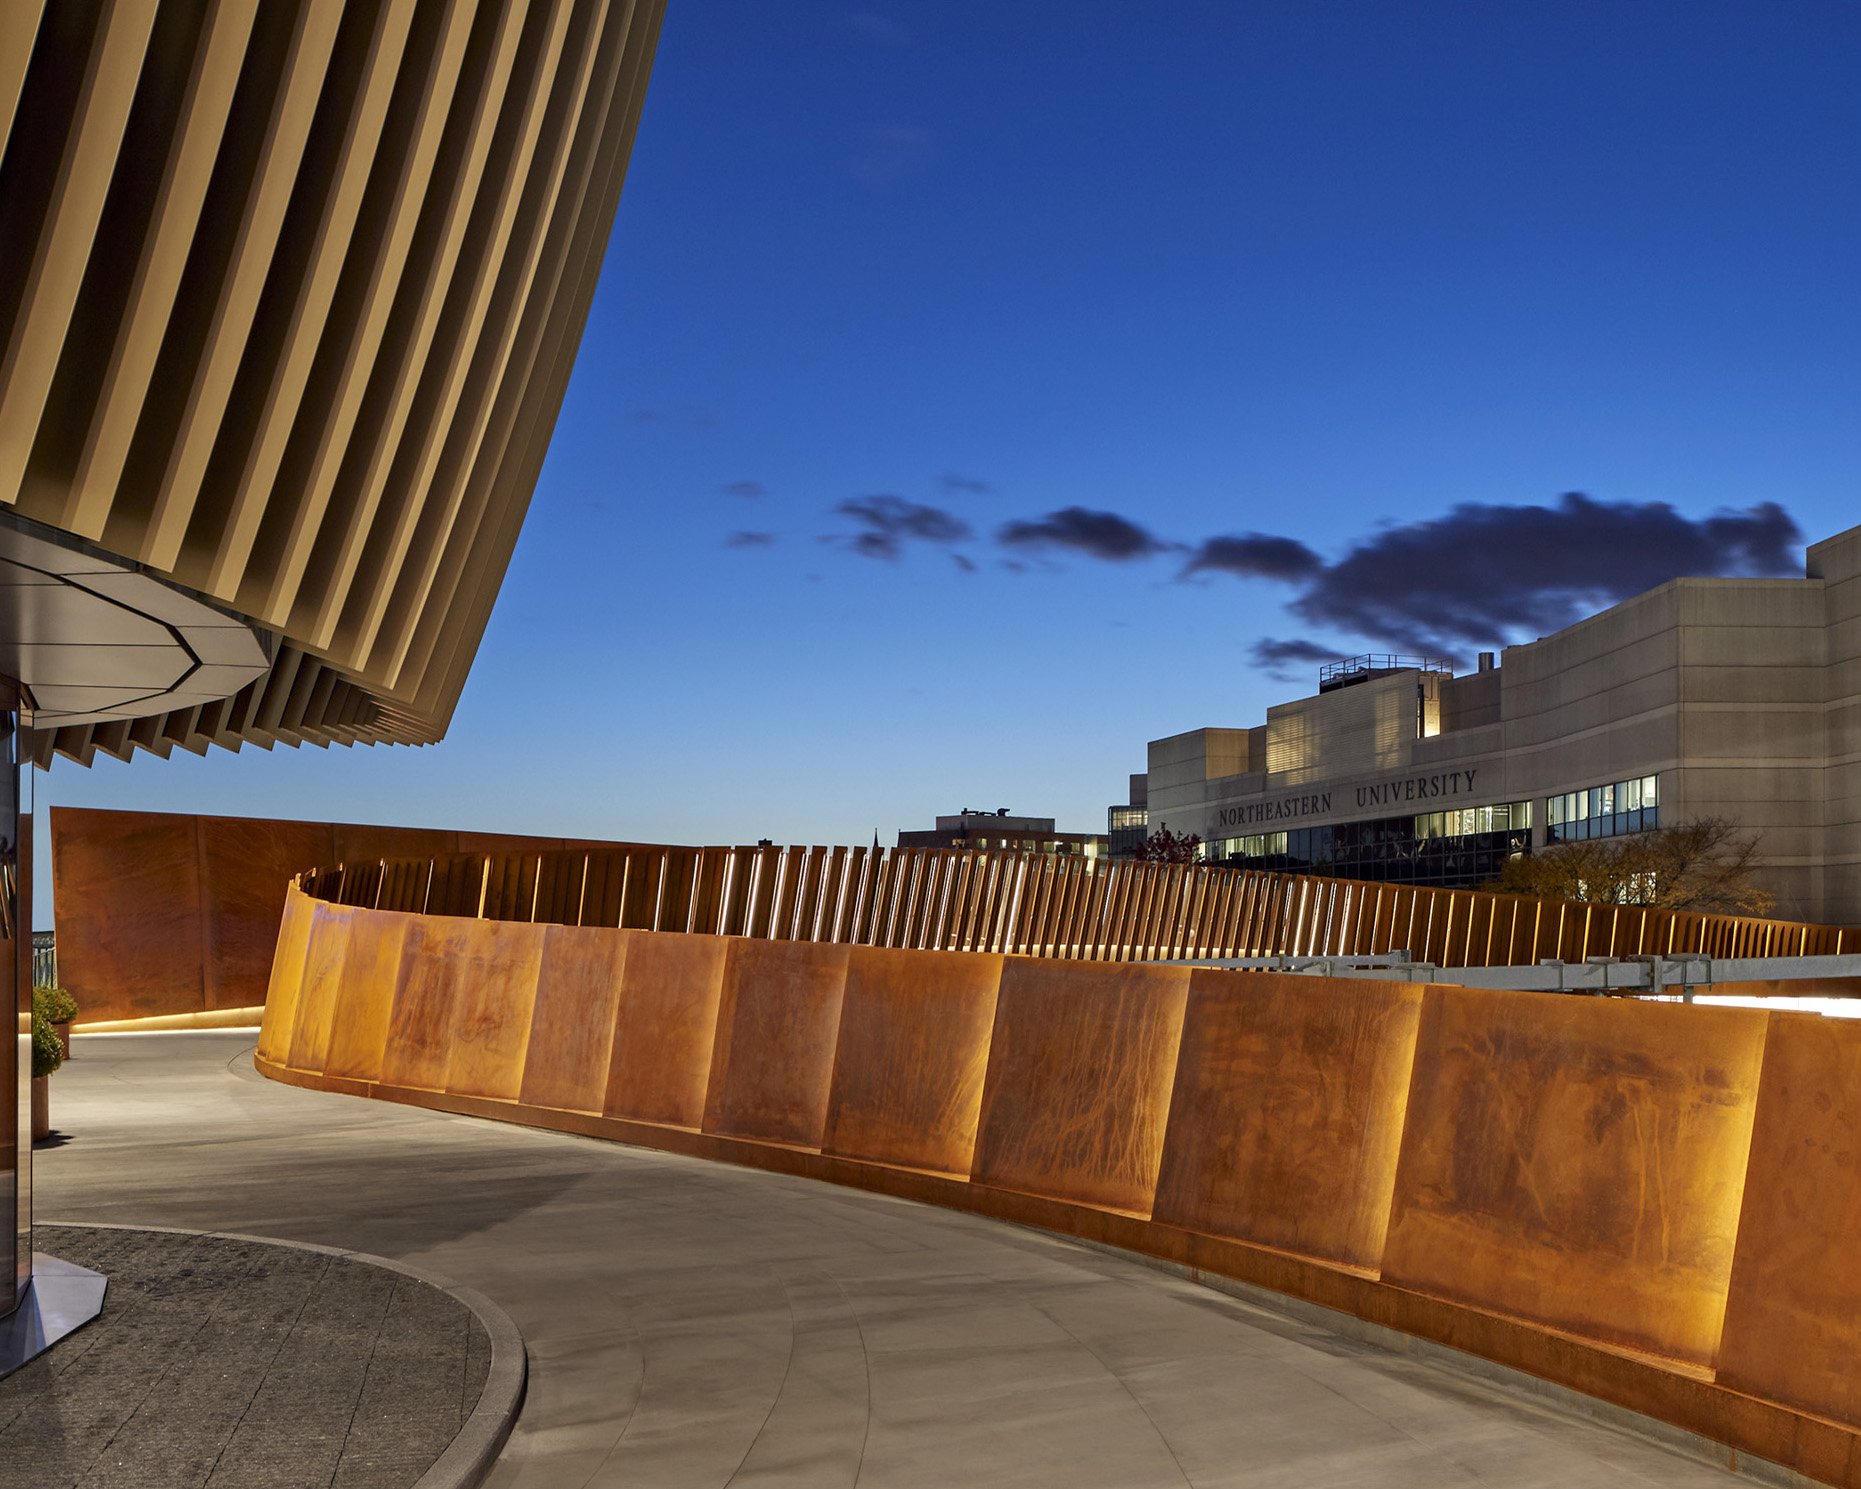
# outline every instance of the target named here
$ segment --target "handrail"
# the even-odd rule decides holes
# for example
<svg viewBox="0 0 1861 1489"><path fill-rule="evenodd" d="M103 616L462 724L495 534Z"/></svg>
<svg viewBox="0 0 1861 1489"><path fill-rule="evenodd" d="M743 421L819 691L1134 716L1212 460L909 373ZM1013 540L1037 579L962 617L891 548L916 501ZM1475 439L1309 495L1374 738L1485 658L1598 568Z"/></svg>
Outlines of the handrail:
<svg viewBox="0 0 1861 1489"><path fill-rule="evenodd" d="M315 898L364 908L524 922L750 936L771 939L1120 961L1263 956L1350 956L1401 951L1441 967L1530 965L1544 959L1695 955L1723 957L1834 955L1861 952L1861 928L1348 880L1308 875L997 850L796 846L679 848L628 846L371 860L305 871L295 882Z"/></svg>
<svg viewBox="0 0 1861 1489"><path fill-rule="evenodd" d="M1449 659L1413 655L1362 653L1323 664L1319 674L1321 686L1340 678L1365 673L1405 670L1436 671L1453 675L1453 663Z"/></svg>

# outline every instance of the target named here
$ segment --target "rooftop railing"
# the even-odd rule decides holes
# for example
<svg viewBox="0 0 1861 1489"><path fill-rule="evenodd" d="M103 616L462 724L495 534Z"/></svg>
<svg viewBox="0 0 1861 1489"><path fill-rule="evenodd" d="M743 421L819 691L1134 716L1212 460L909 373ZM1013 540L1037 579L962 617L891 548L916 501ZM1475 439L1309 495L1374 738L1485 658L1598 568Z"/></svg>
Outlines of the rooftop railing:
<svg viewBox="0 0 1861 1489"><path fill-rule="evenodd" d="M1451 659L1407 655L1366 653L1337 660L1323 665L1319 674L1321 688L1328 684L1356 675L1409 669L1452 673L1455 665Z"/></svg>
<svg viewBox="0 0 1861 1489"><path fill-rule="evenodd" d="M1373 955L1399 950L1439 967L1528 966L1545 959L1697 955L1723 957L1832 955L1861 952L1861 930L1824 925L1281 873L995 850L792 847L680 848L634 846L366 861L306 872L297 883L316 899L373 909L511 921L1124 962L1192 958Z"/></svg>

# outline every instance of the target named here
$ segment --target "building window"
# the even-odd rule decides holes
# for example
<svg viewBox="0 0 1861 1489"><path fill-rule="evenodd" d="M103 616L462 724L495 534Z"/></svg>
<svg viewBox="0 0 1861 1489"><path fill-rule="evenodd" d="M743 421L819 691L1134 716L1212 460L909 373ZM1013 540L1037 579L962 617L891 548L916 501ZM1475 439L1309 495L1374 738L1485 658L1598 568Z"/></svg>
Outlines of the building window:
<svg viewBox="0 0 1861 1489"><path fill-rule="evenodd" d="M1228 838L1212 845L1211 859L1233 867L1320 874L1369 881L1457 888L1481 885L1498 877L1506 859L1530 851L1531 802L1513 803Z"/></svg>
<svg viewBox="0 0 1861 1489"><path fill-rule="evenodd" d="M1610 837L1650 830L1659 825L1658 776L1649 775L1550 797L1547 802L1547 840L1554 842Z"/></svg>
<svg viewBox="0 0 1861 1489"><path fill-rule="evenodd" d="M1148 837L1148 813L1145 807L1124 805L1111 807L1108 812L1108 847L1110 855L1115 858L1133 858Z"/></svg>
<svg viewBox="0 0 1861 1489"><path fill-rule="evenodd" d="M1415 819L1416 837L1463 837L1494 832L1504 832L1520 829L1528 831L1532 824L1532 802L1515 802L1479 807L1455 809L1419 815Z"/></svg>

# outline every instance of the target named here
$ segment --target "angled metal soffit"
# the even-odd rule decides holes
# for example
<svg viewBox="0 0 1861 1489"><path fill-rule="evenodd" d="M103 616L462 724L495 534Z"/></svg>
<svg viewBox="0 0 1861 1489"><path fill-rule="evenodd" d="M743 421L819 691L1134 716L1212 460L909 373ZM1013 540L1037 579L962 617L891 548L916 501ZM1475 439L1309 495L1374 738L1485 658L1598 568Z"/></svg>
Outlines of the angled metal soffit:
<svg viewBox="0 0 1861 1489"><path fill-rule="evenodd" d="M433 742L445 733L514 546L567 383L617 205L660 24L664 0L100 0L94 4L9 0L0 9L0 651L18 666L37 710L39 760L286 743Z"/></svg>

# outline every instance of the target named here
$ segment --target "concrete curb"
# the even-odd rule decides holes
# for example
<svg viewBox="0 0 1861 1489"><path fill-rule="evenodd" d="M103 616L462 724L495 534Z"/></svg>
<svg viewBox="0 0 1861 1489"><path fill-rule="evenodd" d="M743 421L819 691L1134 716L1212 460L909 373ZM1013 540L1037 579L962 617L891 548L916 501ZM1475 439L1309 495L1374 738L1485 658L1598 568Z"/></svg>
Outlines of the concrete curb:
<svg viewBox="0 0 1861 1489"><path fill-rule="evenodd" d="M400 1274L443 1292L471 1311L485 1328L490 1346L490 1363L480 1399L452 1441L411 1489L477 1489L487 1476L521 1412L527 1385L527 1352L521 1333L506 1313L478 1291L421 1268L365 1252L256 1234L155 1225L60 1220L36 1217L34 1225L194 1236L287 1248L345 1259Z"/></svg>

